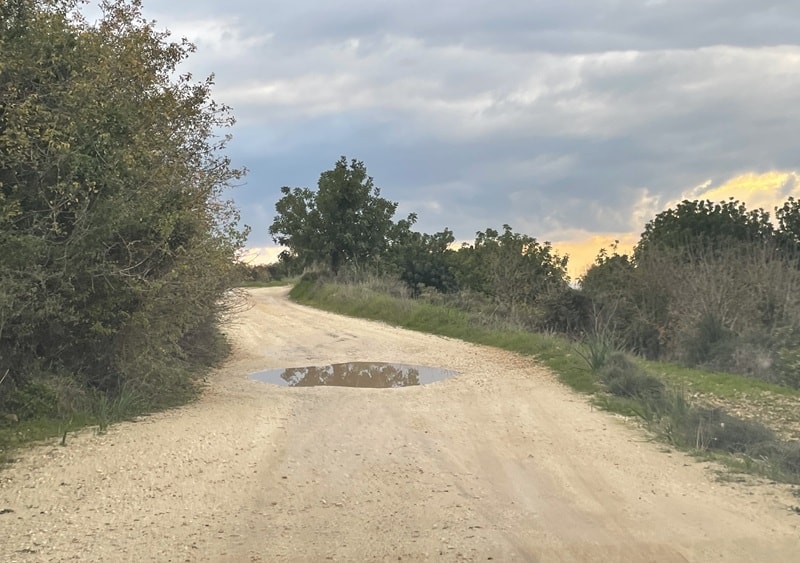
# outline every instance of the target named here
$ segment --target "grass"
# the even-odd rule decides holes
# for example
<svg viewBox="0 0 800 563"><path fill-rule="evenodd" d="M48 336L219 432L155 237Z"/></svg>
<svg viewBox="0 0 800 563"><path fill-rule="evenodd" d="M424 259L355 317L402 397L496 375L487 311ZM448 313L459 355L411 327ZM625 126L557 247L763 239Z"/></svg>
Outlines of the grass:
<svg viewBox="0 0 800 563"><path fill-rule="evenodd" d="M781 386L741 375L686 367L663 362L641 361L642 365L666 381L675 385L682 386L692 391L711 394L723 398L731 398L743 394L760 394L767 393L791 397L800 397L800 389Z"/></svg>
<svg viewBox="0 0 800 563"><path fill-rule="evenodd" d="M554 372L564 384L581 393L592 394L592 403L602 409L639 419L659 438L676 447L722 463L731 470L757 474L781 482L800 483L800 444L778 440L770 429L754 421L732 417L720 408L694 404L686 394L704 394L723 399L746 396L770 397L774 395L791 399L800 396L800 390L785 387L738 375L683 367L672 364L634 359L609 350L605 343L589 342L579 345L560 336L489 326L479 315L449 306L387 295L362 284L319 283L305 280L294 287L290 294L295 301L336 313L379 321L405 328L459 339L535 357Z"/></svg>

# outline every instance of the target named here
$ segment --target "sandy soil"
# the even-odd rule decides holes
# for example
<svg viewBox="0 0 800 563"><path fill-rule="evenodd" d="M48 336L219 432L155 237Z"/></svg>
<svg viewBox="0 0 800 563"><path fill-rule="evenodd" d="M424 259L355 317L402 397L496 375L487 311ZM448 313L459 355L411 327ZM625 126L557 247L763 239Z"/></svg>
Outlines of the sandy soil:
<svg viewBox="0 0 800 563"><path fill-rule="evenodd" d="M237 348L229 364L213 376L204 397L193 405L115 426L105 436L86 431L64 447L44 444L22 454L20 461L0 474L0 513L0 550L1 561L448 561L797 561L800 547L800 517L787 509L798 500L780 486L716 482L710 466L646 440L641 431L606 413L594 411L585 399L562 387L546 370L514 354L324 313L289 303L281 288L251 290L252 306L229 328ZM461 375L431 385L399 389L283 388L248 380L248 373L267 368L315 365L360 360L430 365L457 370Z"/></svg>

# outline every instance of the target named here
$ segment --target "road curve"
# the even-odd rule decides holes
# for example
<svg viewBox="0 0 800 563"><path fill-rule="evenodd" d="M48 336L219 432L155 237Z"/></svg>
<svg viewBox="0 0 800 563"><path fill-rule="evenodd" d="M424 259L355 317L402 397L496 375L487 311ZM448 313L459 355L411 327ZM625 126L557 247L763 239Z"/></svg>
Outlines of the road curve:
<svg viewBox="0 0 800 563"><path fill-rule="evenodd" d="M236 350L228 363L212 376L201 400L185 407L115 426L104 436L85 431L63 448L51 443L32 448L0 475L1 561L488 561L771 561L798 561L800 517L788 510L794 500L787 488L775 485L718 482L712 467L647 440L643 432L613 415L593 410L585 398L572 393L528 357L317 311L288 302L285 288L249 290L250 307L238 314L228 328ZM246 375L267 368L310 366L352 361L379 361L434 366L458 371L459 375L434 384L397 389L287 388L251 381Z"/></svg>

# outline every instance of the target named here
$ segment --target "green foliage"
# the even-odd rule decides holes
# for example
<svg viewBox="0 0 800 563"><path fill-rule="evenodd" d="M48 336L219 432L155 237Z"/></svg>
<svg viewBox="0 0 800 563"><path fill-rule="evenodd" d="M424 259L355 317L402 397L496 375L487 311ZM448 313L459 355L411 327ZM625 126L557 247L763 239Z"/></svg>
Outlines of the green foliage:
<svg viewBox="0 0 800 563"><path fill-rule="evenodd" d="M721 320L712 313L706 313L697 322L691 332L687 332L685 338L681 344L681 348L688 365L700 365L712 368L725 368L727 361L732 355L732 350L735 345L735 336L731 330L724 326Z"/></svg>
<svg viewBox="0 0 800 563"><path fill-rule="evenodd" d="M798 381L792 358L793 342L782 335L800 333L800 270L794 232L799 223L800 207L791 197L777 212L778 229L769 222L769 214L760 209L748 211L743 204L734 200L713 204L707 201L685 201L649 222L632 257L603 251L581 282L582 291L601 309L613 312L613 331L622 348L649 357L728 370L776 382Z"/></svg>
<svg viewBox="0 0 800 563"><path fill-rule="evenodd" d="M221 153L228 138L217 134L234 122L227 109L211 99L212 78L197 83L188 74L174 78L176 69L194 49L187 41L172 42L141 15L139 2L122 0L103 4L103 18L93 25L84 21L71 0L16 0L5 3L0 34L0 261L0 374L9 371L8 391L0 397L0 408L18 393L46 393L35 386L56 376L72 381L77 388L116 396L124 388L134 388L149 400L162 401L171 389L184 394L193 370L209 358L195 358L197 350L219 350L217 325L229 302L222 298L235 281L234 259L246 233L238 228L238 212L222 197L225 189L242 174Z"/></svg>
<svg viewBox="0 0 800 563"><path fill-rule="evenodd" d="M133 386L123 386L115 396L110 396L104 393L96 394L92 402L91 411L96 421L99 432L105 432L111 423L123 420L139 413L143 412L148 401Z"/></svg>
<svg viewBox="0 0 800 563"><path fill-rule="evenodd" d="M425 288L432 288L441 292L450 292L456 289L456 281L451 264L453 252L449 247L455 241L453 232L448 229L431 235L412 231L401 223L394 241L388 252L387 260L393 265L399 276L411 289L416 296Z"/></svg>
<svg viewBox="0 0 800 563"><path fill-rule="evenodd" d="M735 418L718 408L682 406L680 416L670 413L669 437L674 444L702 451L707 450L716 450L731 453L764 453L763 446L776 443L776 438L773 432L758 422Z"/></svg>
<svg viewBox="0 0 800 563"><path fill-rule="evenodd" d="M364 163L354 159L348 164L346 157L342 156L333 169L321 174L316 192L306 188L281 188L282 197L276 204L277 214L269 230L275 242L288 247L291 253L284 258L297 257L305 267L317 263L324 264L335 274L344 264L366 265L380 258L391 243L390 238L396 228L393 218L398 204L380 197L380 189L375 186L372 178L368 176ZM415 220L413 214L406 221L410 226Z"/></svg>
<svg viewBox="0 0 800 563"><path fill-rule="evenodd" d="M465 340L471 342L488 345L528 355L534 355L556 372L564 383L581 392L593 392L596 388L594 377L580 357L573 353L573 347L562 338L520 330L489 328L479 313L473 313L442 304L435 304L405 297L394 297L373 289L362 283L349 283L325 282L318 280L305 280L296 285L289 295L298 302L315 306L332 312L387 322L402 327Z"/></svg>
<svg viewBox="0 0 800 563"><path fill-rule="evenodd" d="M648 223L635 250L634 257L638 263L648 252L659 249L685 250L702 249L720 249L733 242L748 242L767 241L772 239L774 230L769 219L769 214L760 209L748 211L743 203L731 198L730 200L717 203L707 200L683 201L676 206L661 213Z"/></svg>
<svg viewBox="0 0 800 563"><path fill-rule="evenodd" d="M790 257L796 259L798 254L800 254L800 201L790 196L783 205L775 210L775 215L779 226L777 234L782 246L786 250Z"/></svg>
<svg viewBox="0 0 800 563"><path fill-rule="evenodd" d="M545 292L566 287L568 279L566 274L567 258L557 255L549 242L542 243L527 235L513 232L509 225L504 225L502 234L492 228L477 233L473 246L463 245L453 258L453 268L459 288L483 293L492 297L496 303L505 307L513 315L530 307Z"/></svg>
<svg viewBox="0 0 800 563"><path fill-rule="evenodd" d="M594 298L609 297L617 297L625 293L625 288L628 287L634 276L635 270L634 263L628 255L617 253L618 241L614 241L610 255L605 248L601 249L593 264L580 280L580 285L583 291Z"/></svg>
<svg viewBox="0 0 800 563"><path fill-rule="evenodd" d="M584 334L592 328L592 300L586 293L567 286L556 287L543 293L538 299L536 315L538 328L572 336L578 336Z"/></svg>
<svg viewBox="0 0 800 563"><path fill-rule="evenodd" d="M614 350L613 346L607 336L598 334L590 334L583 339L583 341L575 346L575 353L579 355L586 363L590 370L594 373L598 372L603 369L607 362L609 357Z"/></svg>
<svg viewBox="0 0 800 563"><path fill-rule="evenodd" d="M782 384L791 386L796 388L800 388L800 345L790 346L779 349L776 370L778 380Z"/></svg>

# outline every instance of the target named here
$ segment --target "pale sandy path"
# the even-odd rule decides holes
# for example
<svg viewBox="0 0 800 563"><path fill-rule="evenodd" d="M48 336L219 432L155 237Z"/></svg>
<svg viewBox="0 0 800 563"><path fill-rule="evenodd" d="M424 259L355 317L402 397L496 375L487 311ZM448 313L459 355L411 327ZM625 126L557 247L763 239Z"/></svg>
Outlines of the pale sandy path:
<svg viewBox="0 0 800 563"><path fill-rule="evenodd" d="M54 445L34 448L0 476L0 507L15 511L0 515L0 561L478 561L800 561L800 517L787 510L794 500L783 487L715 483L711 470L683 455L663 453L640 432L606 413L593 411L585 399L568 391L531 360L500 351L319 312L287 302L284 289L251 290L253 305L230 329L237 349L229 364L212 378L208 391L197 404L117 426L101 437L87 431L63 449ZM399 389L281 388L247 380L246 374L264 368L315 365L360 360L432 365L458 370L460 376L427 386Z"/></svg>

